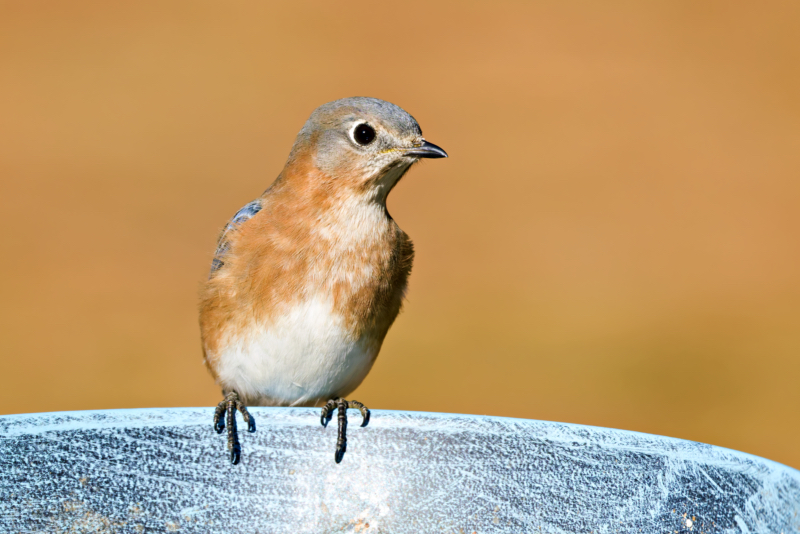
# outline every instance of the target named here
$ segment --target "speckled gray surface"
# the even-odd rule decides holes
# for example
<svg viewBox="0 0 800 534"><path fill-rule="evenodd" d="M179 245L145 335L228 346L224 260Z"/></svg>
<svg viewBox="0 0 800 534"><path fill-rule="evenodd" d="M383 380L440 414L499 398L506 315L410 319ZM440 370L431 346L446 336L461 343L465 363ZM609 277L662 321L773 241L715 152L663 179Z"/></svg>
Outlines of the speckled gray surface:
<svg viewBox="0 0 800 534"><path fill-rule="evenodd" d="M360 416L352 410L347 453L341 465L334 464L335 422L326 429L320 427L317 409L252 408L259 425L256 434L240 433L244 452L241 465L229 465L223 436L212 432L212 408L190 408L49 413L0 417L0 532L52 532L383 533L733 533L800 533L800 472L764 459L709 445L623 431L527 420L421 413L374 411L370 426L359 429Z"/></svg>

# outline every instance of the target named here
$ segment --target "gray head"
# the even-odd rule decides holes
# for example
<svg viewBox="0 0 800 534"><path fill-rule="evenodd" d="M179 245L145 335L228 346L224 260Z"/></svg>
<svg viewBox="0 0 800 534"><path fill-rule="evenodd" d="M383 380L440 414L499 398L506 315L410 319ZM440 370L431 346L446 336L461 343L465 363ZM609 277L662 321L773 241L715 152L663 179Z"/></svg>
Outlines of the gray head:
<svg viewBox="0 0 800 534"><path fill-rule="evenodd" d="M435 158L448 157L444 150L426 141L416 120L402 108L386 101L365 97L353 97L334 101L321 106L314 111L299 133L290 157L290 163L310 156L314 166L331 178L358 182L363 186L381 191L383 198L410 166L421 158Z"/></svg>

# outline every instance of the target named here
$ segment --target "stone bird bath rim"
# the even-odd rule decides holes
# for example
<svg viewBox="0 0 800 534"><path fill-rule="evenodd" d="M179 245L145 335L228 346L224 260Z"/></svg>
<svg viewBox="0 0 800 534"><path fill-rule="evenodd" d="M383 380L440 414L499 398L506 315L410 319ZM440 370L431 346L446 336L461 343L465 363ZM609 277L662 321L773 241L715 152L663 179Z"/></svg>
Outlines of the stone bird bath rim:
<svg viewBox="0 0 800 534"><path fill-rule="evenodd" d="M344 461L337 465L331 453L336 431L319 426L319 410L302 408L252 408L259 431L242 435L243 463L232 467L224 452L224 437L212 431L210 407L19 414L0 417L0 532L280 532L409 533L638 533L796 533L800 531L800 472L768 460L711 445L627 431L551 422L492 417L375 410L368 428L352 428Z"/></svg>

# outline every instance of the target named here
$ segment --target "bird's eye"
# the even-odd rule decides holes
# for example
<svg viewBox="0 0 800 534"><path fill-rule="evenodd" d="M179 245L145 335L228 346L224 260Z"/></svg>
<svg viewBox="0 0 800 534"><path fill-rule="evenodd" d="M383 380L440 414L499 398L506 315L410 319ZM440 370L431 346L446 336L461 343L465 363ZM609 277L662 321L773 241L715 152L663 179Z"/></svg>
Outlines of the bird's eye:
<svg viewBox="0 0 800 534"><path fill-rule="evenodd" d="M355 141L360 145L365 146L369 144L374 140L376 136L376 132L372 127L367 124L360 124L355 127L353 132L353 136Z"/></svg>

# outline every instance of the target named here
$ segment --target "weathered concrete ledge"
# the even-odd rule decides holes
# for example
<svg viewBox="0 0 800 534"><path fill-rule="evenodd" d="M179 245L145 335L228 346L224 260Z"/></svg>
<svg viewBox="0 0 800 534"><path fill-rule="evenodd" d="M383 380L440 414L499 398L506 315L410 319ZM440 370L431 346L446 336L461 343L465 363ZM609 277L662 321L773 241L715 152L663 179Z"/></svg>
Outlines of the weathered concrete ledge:
<svg viewBox="0 0 800 534"><path fill-rule="evenodd" d="M617 430L519 419L375 410L368 428L359 428L360 416L352 410L347 453L341 465L334 464L335 418L327 429L321 428L317 409L254 408L259 428L254 435L240 430L244 458L238 467L228 463L224 436L212 431L212 408L176 408L27 414L0 417L0 532L71 532L360 533L675 533L798 533L800 529L800 471L753 456L704 444Z"/></svg>

